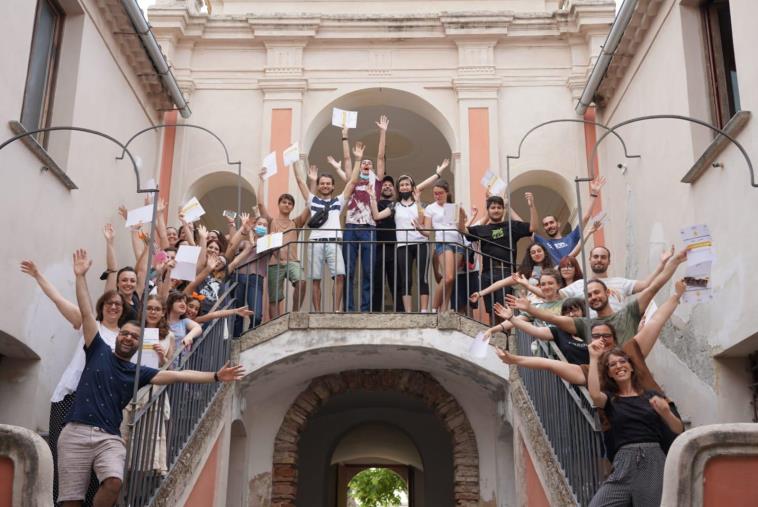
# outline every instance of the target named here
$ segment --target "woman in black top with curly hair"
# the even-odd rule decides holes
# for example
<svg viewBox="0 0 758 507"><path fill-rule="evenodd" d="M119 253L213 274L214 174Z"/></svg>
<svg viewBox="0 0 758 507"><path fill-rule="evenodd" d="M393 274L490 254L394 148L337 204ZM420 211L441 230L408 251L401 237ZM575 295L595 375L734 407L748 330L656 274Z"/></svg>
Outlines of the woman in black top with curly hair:
<svg viewBox="0 0 758 507"><path fill-rule="evenodd" d="M612 472L597 492L590 503L591 507L628 505L637 507L660 506L666 450L675 436L683 432L684 428L673 404L661 393L643 389L629 357L622 349L616 348L603 352L603 345L597 340L589 345L590 361L588 380L588 389L595 406L603 411L610 426L606 440L613 443L608 450L608 456L613 462Z"/></svg>

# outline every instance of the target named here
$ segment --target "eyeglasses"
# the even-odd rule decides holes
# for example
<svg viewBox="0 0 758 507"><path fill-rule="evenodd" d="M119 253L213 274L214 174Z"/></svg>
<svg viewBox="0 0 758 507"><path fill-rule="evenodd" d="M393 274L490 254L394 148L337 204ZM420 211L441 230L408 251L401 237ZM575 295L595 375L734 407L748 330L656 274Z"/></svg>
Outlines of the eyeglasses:
<svg viewBox="0 0 758 507"><path fill-rule="evenodd" d="M123 303L120 301L106 301L105 303L104 301L104 306L121 307L123 306Z"/></svg>
<svg viewBox="0 0 758 507"><path fill-rule="evenodd" d="M130 337L136 340L140 340L140 336L139 333L130 332L125 330L120 330L119 332L119 336L128 337Z"/></svg>
<svg viewBox="0 0 758 507"><path fill-rule="evenodd" d="M625 358L618 358L616 361L610 362L607 365L609 369L628 364L629 361Z"/></svg>
<svg viewBox="0 0 758 507"><path fill-rule="evenodd" d="M592 333L591 335L592 339L608 339L613 337L613 333Z"/></svg>
<svg viewBox="0 0 758 507"><path fill-rule="evenodd" d="M575 268L575 267L571 265L566 265L568 266L564 266L560 267L561 270L565 270L563 269L570 270L574 270Z"/></svg>
<svg viewBox="0 0 758 507"><path fill-rule="evenodd" d="M152 312L160 312L164 309L161 308L163 307L149 306L147 307L147 311Z"/></svg>

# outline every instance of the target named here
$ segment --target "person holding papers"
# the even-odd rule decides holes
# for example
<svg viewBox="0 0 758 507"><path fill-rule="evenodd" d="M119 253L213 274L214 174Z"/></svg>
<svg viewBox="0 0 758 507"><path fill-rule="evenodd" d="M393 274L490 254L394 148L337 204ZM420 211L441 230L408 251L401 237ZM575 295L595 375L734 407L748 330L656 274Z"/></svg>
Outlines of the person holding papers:
<svg viewBox="0 0 758 507"><path fill-rule="evenodd" d="M465 250L463 246L463 239L457 229L458 222L465 219L465 212L454 204L448 181L439 178L434 184L433 189L434 202L425 208L423 229L435 229L435 239L434 256L436 265L443 271L441 285L434 294L433 307L435 311L441 311L447 308L451 299L457 268L461 264Z"/></svg>
<svg viewBox="0 0 758 507"><path fill-rule="evenodd" d="M307 207L297 216L293 220L290 216L295 205L295 199L290 193L284 193L279 196L277 202L277 217L271 215L266 205L264 191L266 178L264 180L265 168L259 173L260 179L257 194L258 209L261 217L267 220L267 224L270 234L283 233L283 246L271 252L268 268L268 289L269 315L272 320L285 312L285 279L289 280L294 289L293 304L293 311L299 311L306 294L306 283L302 267L298 255L298 244L299 234L298 229L303 229L310 215L310 211Z"/></svg>
<svg viewBox="0 0 758 507"><path fill-rule="evenodd" d="M114 246L115 230L111 224L106 224L103 230L103 234L106 241L106 270L100 278L106 280L105 291L116 290L123 295L128 304L124 309L127 320L135 320L141 306L141 297L145 284L147 269L147 248L143 248L140 254L135 268L129 266L119 269Z"/></svg>
<svg viewBox="0 0 758 507"><path fill-rule="evenodd" d="M562 236L561 232L562 224L557 220L555 216L547 215L541 220L546 234L546 238L535 233L533 238L535 242L543 246L551 257L553 264L557 264L563 257L570 255L581 240L578 226L566 237ZM599 195L601 189L605 182L605 177L599 177L590 182L590 193L591 199L582 218L582 228L586 227L592 216L595 200Z"/></svg>
<svg viewBox="0 0 758 507"><path fill-rule="evenodd" d="M313 229L310 235L308 277L313 280L312 293L314 311L321 311L321 282L323 263L326 262L335 281L334 310L341 311L344 286L345 266L341 251L337 243L341 238L340 214L359 177L359 166L365 147L362 142L356 142L353 151L356 161L350 178L341 194L332 198L334 191L334 178L330 175L321 173L317 178L317 190L315 195L310 192L297 167L293 164L293 172L301 193L307 201L311 216L308 226ZM320 224L315 224L313 219L318 219ZM313 165L311 171L318 171Z"/></svg>

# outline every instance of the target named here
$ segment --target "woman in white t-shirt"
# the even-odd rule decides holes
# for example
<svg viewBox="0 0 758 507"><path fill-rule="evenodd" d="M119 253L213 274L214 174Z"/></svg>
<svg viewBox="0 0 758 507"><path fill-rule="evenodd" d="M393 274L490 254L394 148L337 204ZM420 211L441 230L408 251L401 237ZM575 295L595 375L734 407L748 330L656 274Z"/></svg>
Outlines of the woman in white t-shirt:
<svg viewBox="0 0 758 507"><path fill-rule="evenodd" d="M465 250L462 245L462 237L457 228L456 219L460 221L464 211L460 208L456 217L455 208L448 182L440 178L435 183L433 187L434 202L424 209L424 229L435 229L435 240L434 257L437 264L443 272L442 277L442 285L434 295L433 309L441 311L449 305L455 280L457 267L461 263Z"/></svg>
<svg viewBox="0 0 758 507"><path fill-rule="evenodd" d="M78 342L73 356L55 388L51 398L48 442L52 452L54 463L57 463L57 441L69 412L74 402L75 392L86 363L83 336ZM108 290L96 302L96 318L100 336L111 348L115 348L115 343L127 303L124 297L116 290ZM81 328L82 320L78 305L67 300L62 295L38 269L32 260L23 260L20 265L21 271L34 278L42 291L54 304L63 317L77 330ZM87 498L91 498L97 488L97 480L92 483ZM54 493L57 498L57 464L54 468L56 474L54 478Z"/></svg>

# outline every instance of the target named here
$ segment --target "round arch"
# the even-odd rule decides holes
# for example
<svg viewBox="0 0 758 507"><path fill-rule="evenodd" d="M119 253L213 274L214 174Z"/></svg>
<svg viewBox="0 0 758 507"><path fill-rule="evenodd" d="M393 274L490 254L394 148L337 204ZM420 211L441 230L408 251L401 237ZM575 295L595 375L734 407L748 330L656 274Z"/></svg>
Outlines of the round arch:
<svg viewBox="0 0 758 507"><path fill-rule="evenodd" d="M445 139L452 152L456 152L458 147L457 137L450 121L438 108L422 97L414 93L394 88L374 87L351 91L327 103L311 118L305 118L306 129L303 139L303 144L305 152L309 151L318 136L327 126L331 125L332 110L335 106L341 109L352 110L370 106L382 106L391 105L395 107L412 111L428 120L442 135Z"/></svg>
<svg viewBox="0 0 758 507"><path fill-rule="evenodd" d="M236 210L237 204L237 189L241 184L241 210L249 212L252 206L256 204L255 191L247 180L239 178L237 174L229 171L215 171L202 176L189 185L181 199L182 204L193 196L197 197L206 211L206 215L201 219L210 229L227 230L221 213L224 209Z"/></svg>
<svg viewBox="0 0 758 507"><path fill-rule="evenodd" d="M272 485L271 504L286 507L294 507L298 483L298 439L310 416L314 414L333 396L354 391L390 391L399 392L422 401L435 415L450 434L453 448L454 490L455 505L463 507L473 507L479 503L479 458L475 433L464 411L455 398L429 373L411 370L352 370L318 377L312 380L307 388L299 394L286 413L275 438L272 465Z"/></svg>

